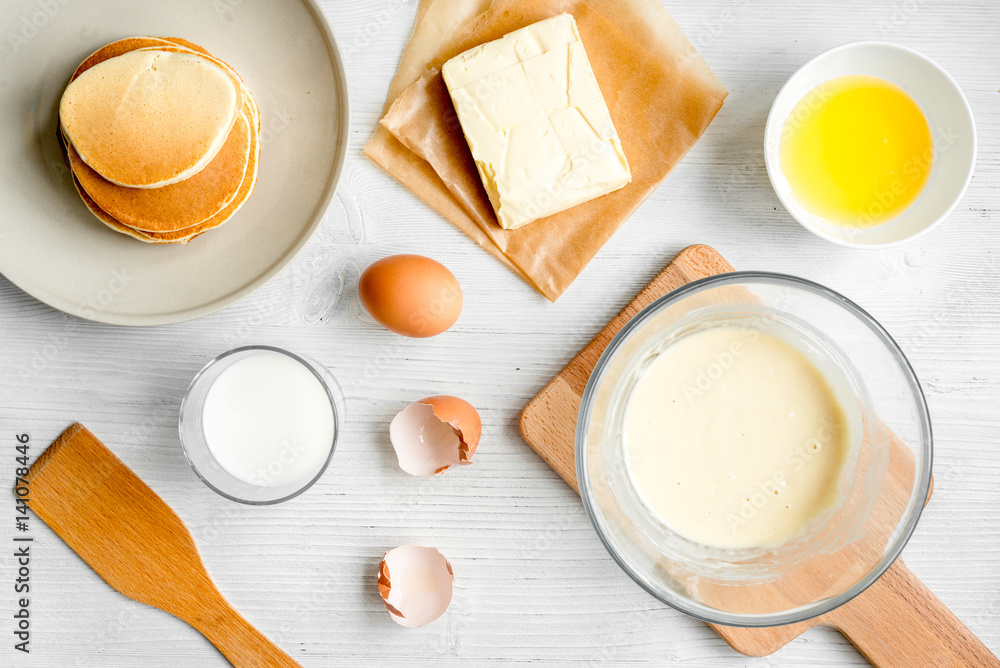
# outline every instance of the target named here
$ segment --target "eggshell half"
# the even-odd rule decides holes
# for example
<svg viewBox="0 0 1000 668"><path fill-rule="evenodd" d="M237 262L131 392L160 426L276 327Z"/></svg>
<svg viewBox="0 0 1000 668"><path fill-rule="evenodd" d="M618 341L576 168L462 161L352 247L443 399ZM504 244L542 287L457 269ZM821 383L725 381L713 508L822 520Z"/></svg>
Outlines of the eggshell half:
<svg viewBox="0 0 1000 668"><path fill-rule="evenodd" d="M382 600L392 619L400 625L411 627L424 626L438 619L448 608L452 599L454 577L451 565L438 549L412 545L406 545L386 552L380 564L378 580L378 587Z"/></svg>
<svg viewBox="0 0 1000 668"><path fill-rule="evenodd" d="M415 338L435 336L450 328L457 320L462 310L463 298L461 289L456 278L445 266L432 259L417 255L396 255L381 259L369 266L360 277L358 289L362 305L379 324L396 333Z"/></svg>
<svg viewBox="0 0 1000 668"><path fill-rule="evenodd" d="M470 464L472 456L478 448L482 427L480 416L474 407L462 399L445 395L439 395L426 398L411 404L395 416L390 425L390 440L396 453L400 467L410 475L421 476L442 473L455 466Z"/></svg>

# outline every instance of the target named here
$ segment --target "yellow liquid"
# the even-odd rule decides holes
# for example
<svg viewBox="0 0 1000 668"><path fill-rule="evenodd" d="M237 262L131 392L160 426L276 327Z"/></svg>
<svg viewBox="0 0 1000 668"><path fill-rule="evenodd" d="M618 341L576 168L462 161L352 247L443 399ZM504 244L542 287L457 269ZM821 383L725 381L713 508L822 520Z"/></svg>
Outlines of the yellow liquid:
<svg viewBox="0 0 1000 668"><path fill-rule="evenodd" d="M886 222L903 212L919 195L927 181L934 155L931 133L926 119L916 102L898 86L874 76L852 75L832 79L815 88L800 100L790 115L782 131L779 150L781 168L796 198L804 208L832 223L852 227L868 227Z"/></svg>

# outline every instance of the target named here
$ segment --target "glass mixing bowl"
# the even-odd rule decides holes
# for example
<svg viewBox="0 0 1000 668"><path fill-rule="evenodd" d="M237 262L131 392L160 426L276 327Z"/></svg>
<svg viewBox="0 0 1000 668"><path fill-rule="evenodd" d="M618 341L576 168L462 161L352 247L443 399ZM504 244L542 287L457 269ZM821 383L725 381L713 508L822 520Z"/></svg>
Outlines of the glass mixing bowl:
<svg viewBox="0 0 1000 668"><path fill-rule="evenodd" d="M589 517L610 554L635 581L662 602L704 621L731 626L761 627L796 623L827 612L859 595L891 566L911 536L930 491L932 448L931 426L926 403L914 371L893 339L870 315L846 298L816 283L785 275L759 272L735 272L695 281L653 302L623 327L600 358L584 392L576 434L576 461L581 494ZM824 374L844 410L852 436L849 456L841 474L838 500L793 538L777 546L730 549L702 545L674 531L644 504L630 479L623 436L623 421L631 390L646 368L666 346L692 334L719 326L736 326L773 334L795 346Z"/></svg>

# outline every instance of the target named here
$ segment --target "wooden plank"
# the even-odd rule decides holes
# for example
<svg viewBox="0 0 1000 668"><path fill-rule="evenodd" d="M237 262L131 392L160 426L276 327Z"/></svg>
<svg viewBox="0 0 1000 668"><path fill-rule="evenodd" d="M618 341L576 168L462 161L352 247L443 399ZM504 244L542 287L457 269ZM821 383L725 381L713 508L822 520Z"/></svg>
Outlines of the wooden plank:
<svg viewBox="0 0 1000 668"><path fill-rule="evenodd" d="M735 270L714 248L704 245L693 245L682 250L592 341L524 407L520 417L520 431L528 444L578 493L574 449L576 421L584 388L601 354L620 329L640 311L661 296L692 281Z"/></svg>

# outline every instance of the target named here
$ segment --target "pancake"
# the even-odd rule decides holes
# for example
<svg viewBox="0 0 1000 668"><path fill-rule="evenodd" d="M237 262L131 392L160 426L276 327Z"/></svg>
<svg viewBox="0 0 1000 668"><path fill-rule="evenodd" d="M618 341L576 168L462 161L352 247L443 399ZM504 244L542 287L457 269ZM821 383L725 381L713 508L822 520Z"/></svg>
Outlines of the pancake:
<svg viewBox="0 0 1000 668"><path fill-rule="evenodd" d="M153 46L168 46L178 43L165 38L147 37L134 37L123 39L104 46L99 49L86 58L77 68L69 81L74 81L83 72L107 60L141 48L145 48Z"/></svg>
<svg viewBox="0 0 1000 668"><path fill-rule="evenodd" d="M224 69L230 77L234 84L240 91L243 101L252 96L246 88L242 79L231 66L216 57L202 47L186 40L179 38L171 38L151 37L147 36L127 38L109 44L92 53L75 71L70 80L72 82L87 70L105 61L136 50L174 49L180 47L192 53L202 56Z"/></svg>
<svg viewBox="0 0 1000 668"><path fill-rule="evenodd" d="M238 191L232 201L212 217L195 225L165 232L148 231L133 228L119 220L100 207L82 185L74 172L74 183L84 203L99 220L112 229L147 243L158 244L186 244L195 237L228 221L250 197L256 184L258 169L260 145L260 113L254 99L237 73L226 63L215 57L202 47L180 38L133 37L121 40L105 46L93 53L84 61L73 75L73 80L90 68L107 60L132 51L152 48L189 50L209 59L226 70L240 90L242 101L242 111L248 122L251 138L250 150L244 175ZM67 143L60 134L60 142L67 153Z"/></svg>
<svg viewBox="0 0 1000 668"><path fill-rule="evenodd" d="M171 36L169 37L158 38L166 41L185 47L197 52L211 56L213 55L203 47L183 38Z"/></svg>
<svg viewBox="0 0 1000 668"><path fill-rule="evenodd" d="M61 99L59 112L62 129L85 163L113 184L134 188L155 188L179 182L196 174L209 164L224 145L242 105L240 88L226 69L211 59L190 51L184 52L135 49L104 60L91 56L95 64L81 70L68 86Z"/></svg>
<svg viewBox="0 0 1000 668"><path fill-rule="evenodd" d="M195 54L208 59L226 70L240 91L243 100L251 102L259 124L259 109L256 104L255 100L246 87L242 79L228 64L209 53L201 47L195 50L179 43L168 43L164 45L142 47L137 50L153 50L180 53L188 53Z"/></svg>
<svg viewBox="0 0 1000 668"><path fill-rule="evenodd" d="M237 195L229 205L210 219L192 227L164 233L149 232L135 229L124 224L99 207L82 186L74 174L74 185L85 204L98 219L110 228L144 242L158 244L177 243L186 244L192 239L209 230L220 226L229 220L250 197L256 184L259 156L259 133L257 128L252 128L255 139L254 148L250 154L250 159L243 182ZM64 151L68 149L63 141ZM251 105L247 104L246 112Z"/></svg>
<svg viewBox="0 0 1000 668"><path fill-rule="evenodd" d="M209 230L220 226L229 220L250 197L256 184L257 169L259 150L251 152L251 160L239 192L234 200L222 211L207 221L195 226L171 232L161 233L148 232L135 229L123 224L98 206L74 176L73 180L78 192L85 204L101 222L118 232L126 234L146 243L162 244L175 243L187 244L190 240Z"/></svg>
<svg viewBox="0 0 1000 668"><path fill-rule="evenodd" d="M185 39L176 37L163 37L161 38L154 38L162 41L188 49L193 52L209 58L229 72L237 81L239 85L247 94L247 96L251 97L245 87L243 80L229 64L210 53L207 49Z"/></svg>
<svg viewBox="0 0 1000 668"><path fill-rule="evenodd" d="M239 191L249 163L253 140L249 118L242 110L223 147L209 165L190 178L180 182L154 189L125 188L105 179L82 160L75 145L69 140L67 150L74 175L99 207L124 224L142 230L154 232L169 232L197 225L216 215L234 199Z"/></svg>
<svg viewBox="0 0 1000 668"><path fill-rule="evenodd" d="M180 243L185 245L200 233L190 233L186 235L182 232L166 233L162 239L158 239L153 235L135 230L122 224L98 207L82 187L74 176L73 181L78 193L86 206L98 219L113 230L147 243L160 244Z"/></svg>
<svg viewBox="0 0 1000 668"><path fill-rule="evenodd" d="M179 47L207 58L224 69L229 74L235 85L240 91L244 102L251 100L259 132L259 109L254 98L246 87L242 79L229 64L210 53L207 49L182 38L172 37L154 37L148 36L127 38L109 44L97 50L81 63L71 78L71 82L88 69L104 61L135 50L159 49Z"/></svg>

